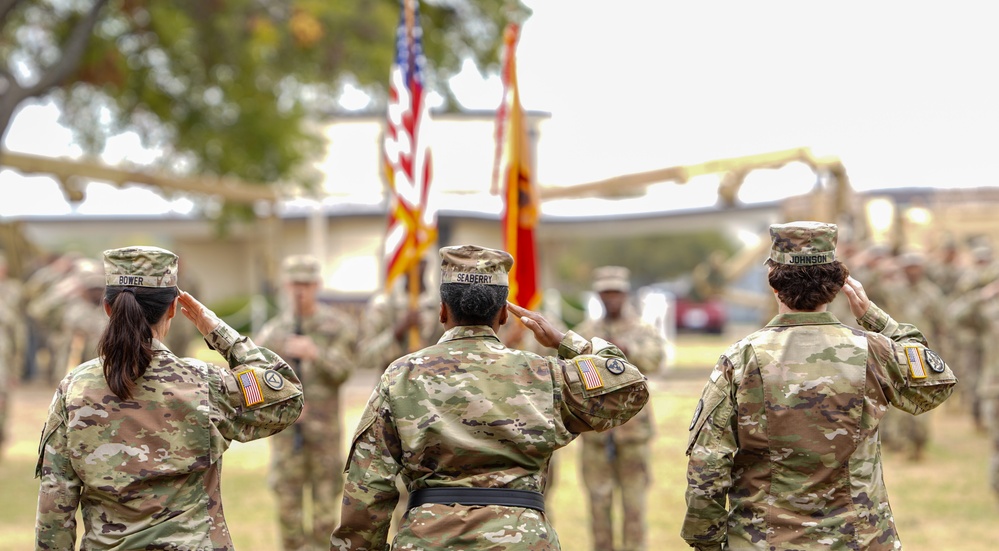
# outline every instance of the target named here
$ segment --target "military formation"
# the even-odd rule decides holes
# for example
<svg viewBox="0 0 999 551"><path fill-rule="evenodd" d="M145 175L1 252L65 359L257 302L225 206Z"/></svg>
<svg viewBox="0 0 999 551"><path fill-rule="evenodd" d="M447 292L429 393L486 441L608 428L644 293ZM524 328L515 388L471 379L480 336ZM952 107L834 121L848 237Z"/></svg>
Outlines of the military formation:
<svg viewBox="0 0 999 551"><path fill-rule="evenodd" d="M594 551L627 551L659 548L646 534L655 422L646 386L665 366L665 336L641 320L627 267L606 265L593 271L592 288L604 312L569 329L555 316L496 306L510 265L502 250L442 248L440 289L427 287L427 262L369 301L359 314L321 300L323 276L317 258L301 254L284 258L279 312L248 339L223 324L207 328L177 317L161 334L154 323L152 362L140 378L185 365L182 378L217 377L223 393L205 398L219 428L202 454L185 443L180 455L192 461L157 467L175 473L199 471L213 492L213 466L230 440L270 437L269 483L275 497L281 549L464 548L558 549L550 502L559 450L579 435L580 482L588 498L590 535ZM781 301L766 327L733 345L715 366L690 424L687 508L682 537L695 549L816 548L840 538L867 549L896 549L898 538L882 482L849 469L879 472L878 448L921 462L931 441L931 412L953 392L945 407L966 416L983 438L993 441L992 486L999 498L999 352L999 265L988 245L947 242L936 250L893 250L882 245L844 243L812 227L774 225L771 263L810 266L831 250L852 275L829 300L827 314L798 314ZM0 257L0 452L11 390L22 380L58 387L44 430L37 473L42 483L37 526L39 548L63 548L77 506L89 524L82 541L97 549L149 537L170 539L166 524L124 516L114 519L84 495L117 457L130 457L137 470L118 471L107 495L139 487L150 451L139 443L155 430L169 431L170 422L156 417L126 445L111 436L129 414L127 408L100 409L91 405L108 377L101 369L101 340L109 324L109 273L150 270L143 262L88 258L74 252L48 257L21 280L10 278ZM358 428L344 435L342 401L343 386L359 369L381 374ZM213 527L203 534L184 524L186 548L232 548L215 494L205 512ZM204 337L234 368L253 365L255 386L229 371L184 358L190 345ZM798 443L781 447L792 457L798 448L826 458L821 469L803 459L789 462L779 482L772 462L754 463L776 440ZM789 341L800 327L833 327L845 328L809 337L807 349ZM214 316L189 294L180 293L176 308L201 312L202 322ZM784 499L759 501L761 484L784 484L789 490ZM869 500L862 507L842 482L863 480ZM184 510L202 494L187 490L163 511ZM773 379L773 365L800 367L799 380ZM825 428L808 413L837 410L836 428ZM442 513L458 507L464 519L460 527L441 523ZM845 506L851 513L830 514L813 528L803 519ZM821 503L808 503L794 488L826 496ZM857 389L877 380L883 390L874 397ZM174 288L197 289L187 274L178 287L173 267ZM856 380L843 373L867 367L866 379ZM772 508L787 521L768 526ZM417 278L418 298L410 299L410 277ZM842 362L818 360L828 348ZM853 440L852 447L834 447L840 437ZM839 347L850 345L859 351L849 358ZM155 391L144 399L159 403L164 398ZM494 448L496 438L518 450ZM127 500L144 499L137 489Z"/></svg>

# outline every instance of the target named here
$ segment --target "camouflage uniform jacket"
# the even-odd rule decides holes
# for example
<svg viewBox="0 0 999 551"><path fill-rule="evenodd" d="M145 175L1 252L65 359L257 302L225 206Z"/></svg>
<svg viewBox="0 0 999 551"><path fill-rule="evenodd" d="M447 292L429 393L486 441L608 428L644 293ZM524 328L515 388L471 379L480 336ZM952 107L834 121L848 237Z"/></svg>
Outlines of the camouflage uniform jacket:
<svg viewBox="0 0 999 551"><path fill-rule="evenodd" d="M36 549L73 550L76 538L76 509L81 506L85 530L80 550L172 549L180 551L229 550L233 548L223 515L220 490L221 456L232 440L247 441L271 435L294 423L304 403L298 378L281 358L240 335L223 323L206 338L208 344L228 359L230 370L189 358L179 359L157 340L153 340L153 361L136 383L132 400L122 401L108 390L99 358L80 365L64 378L55 393L42 434L35 476L41 478L36 524Z"/></svg>
<svg viewBox="0 0 999 551"><path fill-rule="evenodd" d="M586 338L599 336L626 350L628 359L632 363L646 376L658 372L665 356L665 341L653 327L643 322L637 314L629 313L616 320L602 319L585 321L573 330ZM654 417L651 406L647 406L629 422L611 430L616 444L650 441L654 433Z"/></svg>
<svg viewBox="0 0 999 551"><path fill-rule="evenodd" d="M402 287L397 285L390 292L377 295L368 303L363 319L360 340L358 347L360 365L365 367L383 370L393 361L409 352L406 341L399 343L393 334L395 322L407 313L409 297ZM443 326L439 321L440 298L436 293L425 292L419 296L418 305L420 320L420 336L421 348L436 342L444 332Z"/></svg>
<svg viewBox="0 0 999 551"><path fill-rule="evenodd" d="M609 429L628 420L643 408L650 395L643 375L611 344L596 338L590 343L574 333L567 333L559 348L559 359L506 348L488 326L463 326L448 330L437 344L394 361L381 378L361 418L351 450L340 525L331 537L331 550L384 550L391 514L399 495L393 480L399 472L410 491L431 487L508 488L543 492L547 467L553 451L570 443L580 432ZM391 549L488 549L559 550L558 538L545 516L530 508L428 504L408 511Z"/></svg>
<svg viewBox="0 0 999 551"><path fill-rule="evenodd" d="M882 477L878 425L890 405L914 415L935 408L950 395L957 381L949 367L926 346L922 335L914 326L898 323L873 304L859 321L869 332L843 326L829 312L779 314L767 326L735 344L720 358L703 392L690 427L687 500L687 512L681 535L693 548L718 551L726 541L730 550L802 550L849 549L872 550L901 549Z"/></svg>
<svg viewBox="0 0 999 551"><path fill-rule="evenodd" d="M292 312L285 312L264 324L254 341L282 356L297 372L302 383L307 405L298 423L307 425L319 434L327 434L329 430L328 423L339 422L339 388L349 377L354 367L353 346L356 340L356 323L344 313L320 302L314 314L299 321L298 334L309 336L318 347L318 357L310 361L297 361L284 353L285 340L296 333L296 321Z"/></svg>

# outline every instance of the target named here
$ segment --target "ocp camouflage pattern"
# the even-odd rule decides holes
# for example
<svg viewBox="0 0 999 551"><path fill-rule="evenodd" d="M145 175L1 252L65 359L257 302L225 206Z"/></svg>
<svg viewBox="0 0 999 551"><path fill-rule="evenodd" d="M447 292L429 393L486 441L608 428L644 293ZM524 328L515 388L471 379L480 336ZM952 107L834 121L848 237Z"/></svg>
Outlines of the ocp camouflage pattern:
<svg viewBox="0 0 999 551"><path fill-rule="evenodd" d="M949 367L939 363L940 373L930 365L923 336L914 326L897 323L874 304L860 320L868 332L843 326L829 312L779 314L768 325L732 346L719 360L703 392L691 425L688 449L687 512L681 535L693 548L719 551L725 542L730 550L800 551L842 549L878 551L901 548L883 480L878 435L879 423L890 406L915 415L935 408L950 395L957 381ZM922 363L926 376L910 367L906 350Z"/></svg>
<svg viewBox="0 0 999 551"><path fill-rule="evenodd" d="M399 494L393 482L398 472L409 490L438 487L509 488L541 492L545 489L547 466L554 451L568 444L582 431L609 429L633 417L650 398L644 376L611 344L598 339L588 342L570 331L559 348L561 359L506 348L488 326L465 326L447 330L439 343L394 361L384 373L361 418L351 450L340 523L330 540L332 551L385 549L390 515ZM558 539L546 516L534 510L514 507L428 504L409 510L390 548L395 549L496 549L559 550ZM574 360L580 354L592 360L603 380L603 387L586 390ZM607 370L606 363L613 357L626 368L616 375Z"/></svg>
<svg viewBox="0 0 999 551"><path fill-rule="evenodd" d="M72 550L76 539L76 510L81 507L85 530L80 549L95 550L171 549L176 550L232 550L232 543L223 515L220 490L221 456L233 439L243 442L271 435L294 423L303 408L300 380L282 359L266 348L260 348L223 323L205 339L229 361L229 369L188 358L177 358L157 340L153 340L154 359L137 382L132 400L122 401L108 390L99 358L82 364L64 378L55 393L41 437L36 474L41 479L36 524L36 548L42 550ZM264 400L249 408L235 374L248 370L257 381ZM284 378L284 385L276 391L263 383L266 371L274 370Z"/></svg>
<svg viewBox="0 0 999 551"><path fill-rule="evenodd" d="M179 264L177 255L169 251L157 247L143 246L134 246L108 250L103 253L105 274L107 285L127 286L170 287L177 285Z"/></svg>

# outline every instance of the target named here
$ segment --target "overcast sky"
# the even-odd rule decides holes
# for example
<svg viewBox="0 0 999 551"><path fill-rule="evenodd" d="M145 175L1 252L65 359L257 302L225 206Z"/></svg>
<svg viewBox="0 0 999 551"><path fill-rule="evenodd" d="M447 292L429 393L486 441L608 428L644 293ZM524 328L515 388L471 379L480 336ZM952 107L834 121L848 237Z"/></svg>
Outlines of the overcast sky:
<svg viewBox="0 0 999 551"><path fill-rule="evenodd" d="M805 146L820 155L840 156L856 190L907 186L970 187L999 184L993 163L999 144L994 132L999 124L999 79L996 69L999 35L994 30L996 8L986 2L909 3L897 1L727 2L532 0L533 15L524 24L518 57L521 94L526 108L550 113L538 150L538 179L541 184L566 185L675 165ZM11 129L6 143L10 149L55 155L79 153L51 110L37 107L21 112ZM55 187L5 171L0 177L0 192L4 199L0 214L69 212ZM452 82L465 107L493 109L499 100L498 78L484 79L470 69ZM187 210L189 202L167 202L141 190L130 190L127 202L143 211ZM119 138L106 161L137 155L131 137ZM95 212L113 208L121 194L107 186L90 189L91 196L106 194L109 208L87 201Z"/></svg>

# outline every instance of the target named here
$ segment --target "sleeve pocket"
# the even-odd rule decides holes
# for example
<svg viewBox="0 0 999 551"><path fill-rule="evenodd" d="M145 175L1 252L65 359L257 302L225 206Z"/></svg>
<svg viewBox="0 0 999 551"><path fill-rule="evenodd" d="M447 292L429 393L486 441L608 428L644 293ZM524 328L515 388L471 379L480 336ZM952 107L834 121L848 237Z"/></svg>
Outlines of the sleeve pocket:
<svg viewBox="0 0 999 551"><path fill-rule="evenodd" d="M705 388L695 408L694 414L688 427L689 431L688 443L685 454L689 456L696 441L706 422L711 418L713 413L725 399L727 393L721 388L715 384L709 383Z"/></svg>

